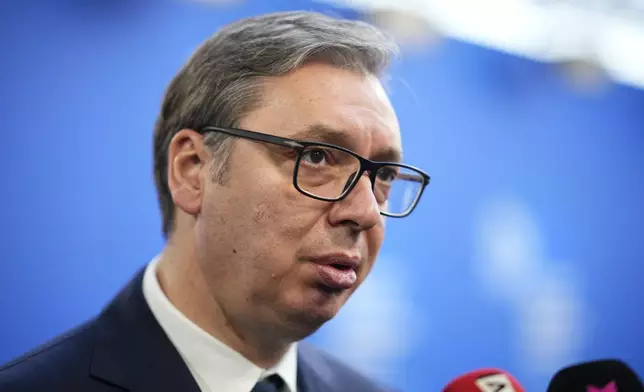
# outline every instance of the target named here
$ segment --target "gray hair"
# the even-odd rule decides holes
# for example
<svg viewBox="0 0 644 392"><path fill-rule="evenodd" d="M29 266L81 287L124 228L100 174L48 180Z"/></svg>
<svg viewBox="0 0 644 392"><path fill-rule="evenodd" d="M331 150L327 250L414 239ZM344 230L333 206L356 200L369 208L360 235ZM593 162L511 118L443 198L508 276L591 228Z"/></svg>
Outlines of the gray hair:
<svg viewBox="0 0 644 392"><path fill-rule="evenodd" d="M245 114L261 105L262 78L284 75L309 62L318 61L364 74L381 75L398 49L393 40L383 32L364 22L339 19L313 12L297 11L276 13L247 18L225 26L201 45L169 84L154 129L154 175L163 222L163 233L167 239L173 229L175 208L167 183L168 167L168 147L175 134L182 129L198 130L206 126L236 127ZM219 133L209 133L204 140L212 151L215 160L213 178L222 184L226 181L227 164L232 148L232 139Z"/></svg>

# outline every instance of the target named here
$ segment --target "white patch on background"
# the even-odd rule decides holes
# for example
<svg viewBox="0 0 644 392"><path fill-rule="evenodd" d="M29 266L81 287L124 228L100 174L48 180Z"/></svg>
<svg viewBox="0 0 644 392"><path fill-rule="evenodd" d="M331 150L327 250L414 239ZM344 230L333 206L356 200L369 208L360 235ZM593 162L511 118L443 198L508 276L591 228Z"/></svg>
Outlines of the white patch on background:
<svg viewBox="0 0 644 392"><path fill-rule="evenodd" d="M477 252L474 262L475 268L486 290L510 305L516 317L517 331L515 346L519 360L528 372L535 374L549 374L563 365L572 361L586 341L589 319L583 303L578 280L581 272L574 269L564 270L565 264L549 261L538 223L527 206L514 199L498 199L484 206L477 228Z"/></svg>
<svg viewBox="0 0 644 392"><path fill-rule="evenodd" d="M542 241L536 222L531 213L519 202L512 200L499 200L484 206L477 228L477 255L475 265L487 289L503 298L520 298L532 295L538 288L535 283L541 273Z"/></svg>
<svg viewBox="0 0 644 392"><path fill-rule="evenodd" d="M576 289L572 279L563 279L557 276L551 276L541 284L540 293L530 302L517 307L519 322L519 343L518 347L522 357L523 365L532 369L535 373L552 374L561 366L575 361L575 355L582 347L587 335L588 325L588 318L585 314L584 306Z"/></svg>

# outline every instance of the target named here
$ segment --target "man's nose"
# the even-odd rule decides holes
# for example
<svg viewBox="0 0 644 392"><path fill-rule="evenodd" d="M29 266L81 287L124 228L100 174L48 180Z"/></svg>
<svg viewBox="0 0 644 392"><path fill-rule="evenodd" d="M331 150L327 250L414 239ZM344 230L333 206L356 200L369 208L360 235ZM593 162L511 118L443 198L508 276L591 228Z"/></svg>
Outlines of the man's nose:
<svg viewBox="0 0 644 392"><path fill-rule="evenodd" d="M381 222L382 218L379 206L372 189L372 184L368 175L362 175L353 188L345 198L339 201L335 202L331 209L329 217L331 224L337 225L342 224L350 224L360 231L368 230ZM345 190L351 183L355 173L347 181L345 185Z"/></svg>

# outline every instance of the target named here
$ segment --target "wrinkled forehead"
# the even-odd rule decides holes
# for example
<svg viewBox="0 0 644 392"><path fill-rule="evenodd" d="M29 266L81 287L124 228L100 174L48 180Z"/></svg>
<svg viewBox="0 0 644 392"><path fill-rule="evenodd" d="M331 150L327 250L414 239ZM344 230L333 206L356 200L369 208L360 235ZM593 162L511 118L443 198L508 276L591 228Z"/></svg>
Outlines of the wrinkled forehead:
<svg viewBox="0 0 644 392"><path fill-rule="evenodd" d="M266 83L261 107L249 115L244 122L260 131L302 140L319 141L340 145L350 149L368 158L376 160L399 161L402 157L402 149L398 121L392 106L382 85L378 78L372 75L366 75L326 65L312 64L303 67L287 75L270 79Z"/></svg>

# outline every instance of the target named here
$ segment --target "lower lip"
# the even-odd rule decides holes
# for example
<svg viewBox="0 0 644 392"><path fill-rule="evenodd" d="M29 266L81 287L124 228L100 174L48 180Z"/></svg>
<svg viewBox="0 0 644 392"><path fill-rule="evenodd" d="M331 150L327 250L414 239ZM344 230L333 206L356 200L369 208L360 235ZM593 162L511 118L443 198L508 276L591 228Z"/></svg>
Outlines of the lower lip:
<svg viewBox="0 0 644 392"><path fill-rule="evenodd" d="M333 289L349 289L357 282L357 276L355 270L351 269L342 270L329 265L315 264L315 267L324 284Z"/></svg>

